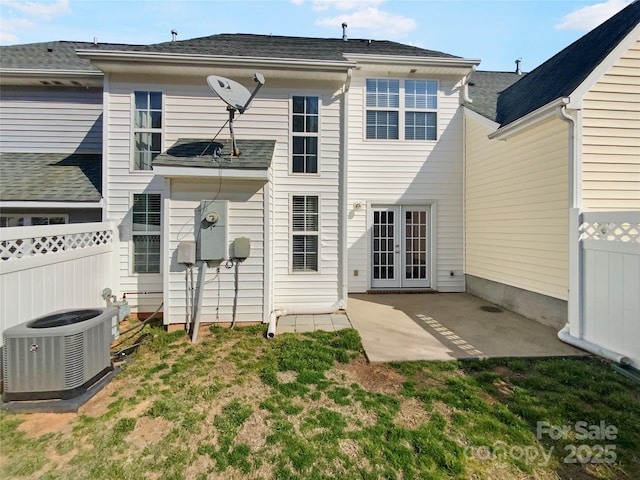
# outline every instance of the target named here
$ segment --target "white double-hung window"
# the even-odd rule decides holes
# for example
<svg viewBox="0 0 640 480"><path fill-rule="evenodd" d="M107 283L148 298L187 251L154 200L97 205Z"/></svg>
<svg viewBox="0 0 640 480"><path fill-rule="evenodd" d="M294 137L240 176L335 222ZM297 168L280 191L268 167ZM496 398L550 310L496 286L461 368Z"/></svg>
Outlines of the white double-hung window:
<svg viewBox="0 0 640 480"><path fill-rule="evenodd" d="M319 243L318 239L319 229L319 197L316 195L295 195L291 197L292 206L291 210L292 232L292 271L297 272L318 272L319 248Z"/></svg>
<svg viewBox="0 0 640 480"><path fill-rule="evenodd" d="M366 79L366 139L401 140L437 140L438 82L431 80Z"/></svg>
<svg viewBox="0 0 640 480"><path fill-rule="evenodd" d="M134 153L134 170L152 170L152 160L161 152L162 142L163 113L162 110L162 92L136 91L134 94L134 127L133 131Z"/></svg>
<svg viewBox="0 0 640 480"><path fill-rule="evenodd" d="M366 139L398 139L399 135L400 81L391 79L366 79Z"/></svg>
<svg viewBox="0 0 640 480"><path fill-rule="evenodd" d="M133 219L132 240L133 245L132 266L133 273L143 274L160 272L161 215L161 194L133 194L133 200L132 215Z"/></svg>
<svg viewBox="0 0 640 480"><path fill-rule="evenodd" d="M319 97L315 96L294 96L292 99L292 158L291 173L301 173L314 174L318 173L318 152L319 118Z"/></svg>

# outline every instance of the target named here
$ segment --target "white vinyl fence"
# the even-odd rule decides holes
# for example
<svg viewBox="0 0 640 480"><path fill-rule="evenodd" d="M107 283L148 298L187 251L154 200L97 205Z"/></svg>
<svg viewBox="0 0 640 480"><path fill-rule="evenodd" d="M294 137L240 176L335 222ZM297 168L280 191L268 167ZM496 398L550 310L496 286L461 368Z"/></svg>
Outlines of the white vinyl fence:
<svg viewBox="0 0 640 480"><path fill-rule="evenodd" d="M60 309L98 307L106 305L101 295L104 288L108 287L118 292L117 254L117 228L110 222L24 227L0 228L0 333L12 326Z"/></svg>
<svg viewBox="0 0 640 480"><path fill-rule="evenodd" d="M596 212L581 212L572 209L573 233L572 247L576 247L574 277L571 282L580 294L570 295L569 328L571 336L582 340L615 354L612 358L626 358L634 368L640 368L640 211Z"/></svg>

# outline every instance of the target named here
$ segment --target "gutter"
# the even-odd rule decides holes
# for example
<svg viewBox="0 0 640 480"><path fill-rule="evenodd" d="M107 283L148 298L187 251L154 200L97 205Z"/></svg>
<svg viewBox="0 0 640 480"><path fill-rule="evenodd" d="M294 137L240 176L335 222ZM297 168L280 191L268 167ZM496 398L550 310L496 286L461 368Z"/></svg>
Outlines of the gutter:
<svg viewBox="0 0 640 480"><path fill-rule="evenodd" d="M6 68L0 68L0 76L34 78L45 77L49 78L53 77L62 78L76 78L81 77L94 78L98 79L104 76L103 72L95 70L76 70L38 69L28 69Z"/></svg>
<svg viewBox="0 0 640 480"><path fill-rule="evenodd" d="M104 200L90 201L84 202L80 201L76 202L68 201L70 202L60 201L22 201L0 200L0 208L16 208L49 209L85 209L102 208L104 205Z"/></svg>
<svg viewBox="0 0 640 480"><path fill-rule="evenodd" d="M529 127L533 124L539 122L557 114L557 108L566 106L569 102L569 97L561 97L510 123L501 127L496 131L488 135L489 139L505 140L510 136L515 134Z"/></svg>
<svg viewBox="0 0 640 480"><path fill-rule="evenodd" d="M298 70L307 70L311 68L319 70L340 72L355 66L355 62L281 58L269 58L245 56L241 57L234 57L214 55L192 54L183 54L152 52L118 51L100 51L81 49L75 51L79 57L97 61L116 61L146 63L160 63L201 66L205 65L218 66L232 66L250 68L256 67L261 68L277 67Z"/></svg>
<svg viewBox="0 0 640 480"><path fill-rule="evenodd" d="M480 59L451 58L445 57L426 57L387 55L380 55L349 53L344 53L343 56L349 60L356 60L358 64L377 64L382 63L390 65L403 65L441 67L449 67L474 68L481 63Z"/></svg>

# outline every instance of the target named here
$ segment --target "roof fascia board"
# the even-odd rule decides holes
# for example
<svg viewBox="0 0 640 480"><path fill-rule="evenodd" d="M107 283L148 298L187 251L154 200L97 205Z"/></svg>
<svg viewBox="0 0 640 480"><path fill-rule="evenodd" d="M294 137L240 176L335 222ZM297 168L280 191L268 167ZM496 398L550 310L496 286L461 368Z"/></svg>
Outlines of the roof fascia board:
<svg viewBox="0 0 640 480"><path fill-rule="evenodd" d="M20 201L2 200L0 203L0 208L8 208L41 209L45 208L49 210L54 209L74 209L97 208L103 208L103 200L96 202L82 202L46 201Z"/></svg>
<svg viewBox="0 0 640 480"><path fill-rule="evenodd" d="M282 58L242 57L237 57L191 54L177 54L157 52L106 51L76 50L77 55L82 58L86 58L98 62L102 60L128 62L165 63L180 65L189 64L203 64L224 66L263 67L278 67L292 69L307 69L312 68L324 71L345 71L355 66L355 62L347 61L334 61Z"/></svg>
<svg viewBox="0 0 640 480"><path fill-rule="evenodd" d="M562 97L552 101L532 112L506 125L501 127L496 131L488 135L489 139L505 140L521 131L554 115L559 115L559 108L565 106L569 103L569 97Z"/></svg>
<svg viewBox="0 0 640 480"><path fill-rule="evenodd" d="M480 64L481 60L477 59L454 58L440 57L421 57L411 56L389 55L377 55L349 53L343 53L345 59L355 61L359 64L379 64L404 65L424 66L451 67L472 68Z"/></svg>
<svg viewBox="0 0 640 480"><path fill-rule="evenodd" d="M463 105L464 109L464 114L468 117L488 128L492 130L492 131L496 131L500 126L500 124L472 110L468 107Z"/></svg>
<svg viewBox="0 0 640 480"><path fill-rule="evenodd" d="M615 63L640 37L640 24L638 24L607 56L599 65L595 67L582 83L570 94L570 102L566 107L570 109L581 109L584 96L593 86Z"/></svg>
<svg viewBox="0 0 640 480"><path fill-rule="evenodd" d="M223 169L215 168L190 167L172 166L153 166L154 174L167 178L224 178L233 179L254 180L269 181L268 170L242 169L227 168Z"/></svg>

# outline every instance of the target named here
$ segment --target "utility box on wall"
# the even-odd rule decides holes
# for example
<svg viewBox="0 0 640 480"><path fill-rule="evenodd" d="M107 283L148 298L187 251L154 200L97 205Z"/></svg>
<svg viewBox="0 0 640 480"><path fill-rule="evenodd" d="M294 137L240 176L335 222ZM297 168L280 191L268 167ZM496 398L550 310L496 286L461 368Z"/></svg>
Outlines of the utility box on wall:
<svg viewBox="0 0 640 480"><path fill-rule="evenodd" d="M198 259L206 261L213 260L221 260L227 257L228 244L227 239L227 228L228 224L227 205L228 201L216 200L218 201L202 200L200 206L200 228L197 243L197 251Z"/></svg>

